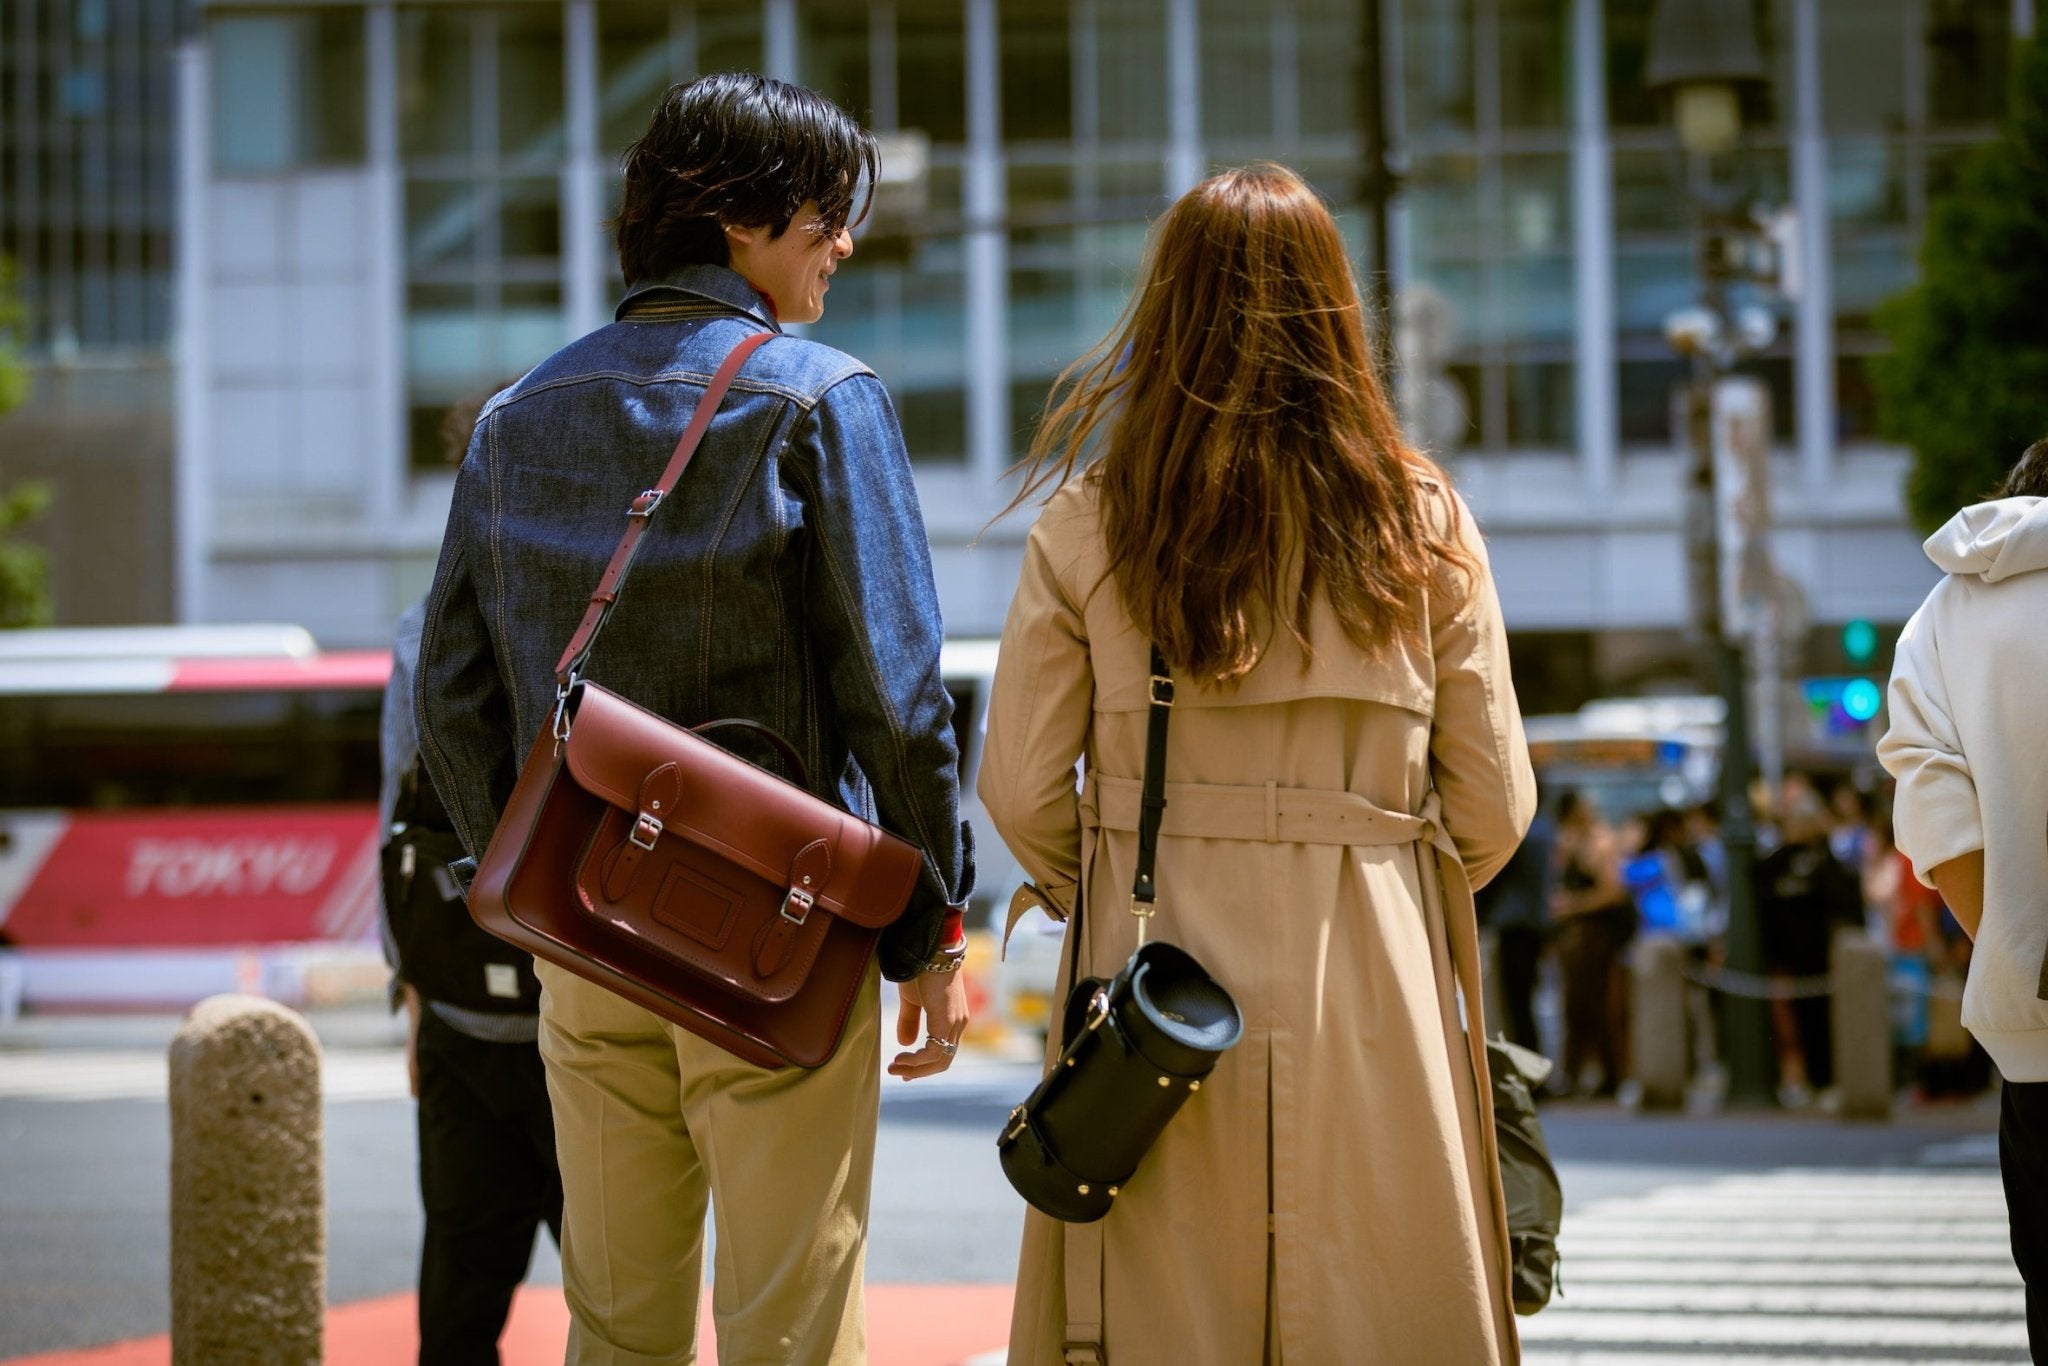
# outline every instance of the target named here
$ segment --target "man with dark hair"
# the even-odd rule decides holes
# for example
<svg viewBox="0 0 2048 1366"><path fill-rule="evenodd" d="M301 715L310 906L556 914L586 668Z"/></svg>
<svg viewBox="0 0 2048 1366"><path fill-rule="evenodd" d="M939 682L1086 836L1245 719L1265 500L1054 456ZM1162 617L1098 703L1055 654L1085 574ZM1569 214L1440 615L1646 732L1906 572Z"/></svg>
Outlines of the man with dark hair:
<svg viewBox="0 0 2048 1366"><path fill-rule="evenodd" d="M2003 1074L2000 1151L2015 1260L2025 1282L2028 1329L2034 1361L2048 1361L2048 998L2043 963L2048 940L2048 727L2042 720L2048 665L2048 440L2029 446L1993 499L1963 509L1924 544L1929 557L1946 573L1900 635L1889 692L1890 729L1879 743L1878 758L1897 780L1894 813L1896 844L1921 880L1940 892L1954 919L1973 941L1961 1019Z"/></svg>
<svg viewBox="0 0 2048 1366"><path fill-rule="evenodd" d="M627 157L618 238L628 292L614 323L562 349L484 408L459 477L423 634L417 695L422 755L469 853L481 854L511 791L519 761L556 705L555 665L640 493L654 483L717 368L742 340L820 317L831 275L853 250L848 228L876 166L873 138L821 95L759 76L727 73L671 89ZM966 1024L961 907L972 885L972 847L958 815L957 764L929 549L899 428L886 391L865 365L822 345L778 335L747 358L682 479L660 502L588 671L594 679L682 725L745 717L786 736L820 795L884 825L923 850L926 869L903 916L881 936L880 972L900 984L894 1076L914 1079L946 1070ZM861 1282L879 1095L879 984L870 977L833 1058L818 1068L760 1069L580 977L542 962L541 1041L564 1181L563 1280L573 1319L568 1361L603 1366L694 1360L707 1205L716 1227L715 1311L721 1360L850 1364L866 1359ZM770 770L781 764L774 750L744 732L734 747Z"/></svg>

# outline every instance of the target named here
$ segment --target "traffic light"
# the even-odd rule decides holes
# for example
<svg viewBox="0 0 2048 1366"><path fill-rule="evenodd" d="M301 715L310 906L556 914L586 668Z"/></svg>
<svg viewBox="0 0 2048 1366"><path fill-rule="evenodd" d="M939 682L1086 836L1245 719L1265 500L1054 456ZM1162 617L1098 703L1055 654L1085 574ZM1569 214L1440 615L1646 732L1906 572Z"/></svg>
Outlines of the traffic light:
<svg viewBox="0 0 2048 1366"><path fill-rule="evenodd" d="M1867 676L1807 678L1801 684L1803 697L1810 711L1817 731L1826 737L1859 734L1882 711L1885 693L1879 682Z"/></svg>
<svg viewBox="0 0 2048 1366"><path fill-rule="evenodd" d="M1878 633L1874 624L1864 618L1849 621L1842 629L1842 645L1849 661L1854 665L1860 666L1868 664L1875 655L1878 644Z"/></svg>

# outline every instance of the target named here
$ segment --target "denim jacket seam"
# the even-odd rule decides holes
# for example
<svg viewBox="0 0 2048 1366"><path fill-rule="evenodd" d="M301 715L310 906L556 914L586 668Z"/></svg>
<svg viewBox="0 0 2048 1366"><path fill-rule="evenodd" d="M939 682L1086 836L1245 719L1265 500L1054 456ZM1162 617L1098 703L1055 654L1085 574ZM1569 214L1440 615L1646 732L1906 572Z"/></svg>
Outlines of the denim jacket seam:
<svg viewBox="0 0 2048 1366"><path fill-rule="evenodd" d="M936 864L934 853L936 842L930 837L922 801L909 774L907 749L903 735L904 727L873 651L873 643L865 622L856 612L828 538L818 537L817 541L820 556L848 618L854 624L862 661L884 713L897 776L927 864L936 876L948 899L952 893L951 884ZM807 480L807 473L792 466L793 477ZM814 488L808 491L813 501L822 502Z"/></svg>
<svg viewBox="0 0 2048 1366"><path fill-rule="evenodd" d="M768 433L751 457L733 487L705 550L701 581L703 588L703 608L699 614L699 655L700 709L707 704L710 694L709 664L712 654L716 589L716 564L719 550L724 542L773 441L776 423L771 421Z"/></svg>
<svg viewBox="0 0 2048 1366"><path fill-rule="evenodd" d="M498 625L490 645L502 680L513 677L509 648L510 634L506 617L509 595L506 591L501 533L503 516L497 424L494 418L486 427L485 445L487 482L490 494L489 513L486 528L486 540L491 566L490 607ZM518 715L520 700L516 695L507 698L516 729L524 719Z"/></svg>
<svg viewBox="0 0 2048 1366"><path fill-rule="evenodd" d="M417 659L428 658L438 635L449 584L454 577L453 573L439 579L429 593ZM440 742L435 727L419 724L415 718L416 744L431 774L435 766L452 775L456 767ZM458 835L469 848L466 816L459 799L445 804L456 824ZM469 572L462 548L459 543L455 550L455 566L462 572ZM414 677L415 691L423 675L416 667Z"/></svg>

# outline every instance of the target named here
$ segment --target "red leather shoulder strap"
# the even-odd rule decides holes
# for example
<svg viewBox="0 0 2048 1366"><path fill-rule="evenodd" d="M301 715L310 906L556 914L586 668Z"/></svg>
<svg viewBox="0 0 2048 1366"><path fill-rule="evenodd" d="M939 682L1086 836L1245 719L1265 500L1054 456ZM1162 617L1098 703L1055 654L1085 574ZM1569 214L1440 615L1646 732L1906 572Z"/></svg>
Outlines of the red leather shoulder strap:
<svg viewBox="0 0 2048 1366"><path fill-rule="evenodd" d="M556 666L557 685L566 687L586 658L619 595L636 550L656 508L676 485L742 365L754 351L778 334L765 331L748 335L733 348L714 374L656 484L638 495L628 511L626 528L593 594L585 613Z"/></svg>

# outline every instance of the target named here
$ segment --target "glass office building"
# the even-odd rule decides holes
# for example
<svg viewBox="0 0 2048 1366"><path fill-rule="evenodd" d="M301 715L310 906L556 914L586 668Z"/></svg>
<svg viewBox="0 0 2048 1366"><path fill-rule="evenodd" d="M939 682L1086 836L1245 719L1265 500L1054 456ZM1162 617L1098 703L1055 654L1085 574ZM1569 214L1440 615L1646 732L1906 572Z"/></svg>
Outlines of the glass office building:
<svg viewBox="0 0 2048 1366"><path fill-rule="evenodd" d="M191 612L214 618L305 617L328 640L372 641L427 580L447 500L443 414L608 318L621 286L604 221L615 205L617 157L665 86L709 69L752 68L822 88L881 131L919 134L930 152L915 240L853 258L812 334L870 362L894 393L917 468L951 630L999 630L1027 518L985 529L1053 378L1114 322L1131 282L1149 219L1213 167L1274 158L1300 169L1331 199L1365 262L1360 129L1374 84L1362 67L1361 0L503 0L496 4L205 1L183 67L180 138L188 157L181 356ZM1662 319L1696 292L1684 167L1643 74L1651 0L1379 0L1386 114L1402 188L1392 217L1395 293L1431 319L1402 357L1430 413L1416 422L1481 513L1530 672L1566 693L1629 685L1671 664L1687 610L1671 389L1682 368L1662 340ZM1877 442L1866 372L1874 304L1907 282L1929 201L1996 126L2011 43L2032 21L2030 0L1753 0L1771 79L1753 101L1746 151L1722 170L1747 198L1779 209L1798 284L1771 348L1750 364L1775 397L1777 558L1804 590L1814 621L1903 620L1932 579L1900 508L1903 454Z"/></svg>

